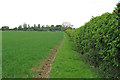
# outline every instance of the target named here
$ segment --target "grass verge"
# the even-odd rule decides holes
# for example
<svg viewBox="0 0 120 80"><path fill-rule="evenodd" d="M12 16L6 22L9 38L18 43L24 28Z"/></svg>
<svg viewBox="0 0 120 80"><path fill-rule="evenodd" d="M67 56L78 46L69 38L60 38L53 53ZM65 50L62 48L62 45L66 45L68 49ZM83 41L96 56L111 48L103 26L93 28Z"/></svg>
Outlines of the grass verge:
<svg viewBox="0 0 120 80"><path fill-rule="evenodd" d="M84 63L80 58L79 56L81 56L76 53L78 52L73 51L72 48L72 42L69 41L69 38L66 33L64 37L64 41L63 43L59 48L56 54L56 56L52 66L52 69L49 76L51 78L99 78L99 74L90 69L89 65Z"/></svg>

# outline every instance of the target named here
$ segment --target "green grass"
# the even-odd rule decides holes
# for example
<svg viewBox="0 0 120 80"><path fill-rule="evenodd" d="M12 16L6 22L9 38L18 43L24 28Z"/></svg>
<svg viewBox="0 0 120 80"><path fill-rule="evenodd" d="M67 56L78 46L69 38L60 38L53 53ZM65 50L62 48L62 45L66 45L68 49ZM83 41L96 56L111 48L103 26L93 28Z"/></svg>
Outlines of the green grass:
<svg viewBox="0 0 120 80"><path fill-rule="evenodd" d="M72 48L72 44L69 40L68 36L65 34L65 38L63 43L59 48L54 61L52 67L52 71L51 69L50 76L48 77L53 78L98 78L99 76L99 74L98 73L93 71L89 66L90 65L86 64L82 61L77 53L78 52L73 51Z"/></svg>
<svg viewBox="0 0 120 80"><path fill-rule="evenodd" d="M26 32L22 31L3 31L2 34L2 77L5 78L21 78L26 76L27 75L29 76L27 77L32 77L30 71L31 68L37 66L39 66L42 61L49 55L51 49L55 48L56 45L61 41L63 37L63 33L61 32L35 32L30 31Z"/></svg>
<svg viewBox="0 0 120 80"><path fill-rule="evenodd" d="M0 31L0 80L1 80L2 76L2 31Z"/></svg>

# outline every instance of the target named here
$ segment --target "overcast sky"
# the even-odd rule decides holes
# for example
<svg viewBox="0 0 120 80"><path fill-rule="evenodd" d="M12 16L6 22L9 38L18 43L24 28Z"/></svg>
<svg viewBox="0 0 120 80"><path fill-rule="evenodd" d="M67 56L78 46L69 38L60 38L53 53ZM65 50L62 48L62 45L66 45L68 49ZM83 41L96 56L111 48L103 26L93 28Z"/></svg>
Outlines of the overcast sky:
<svg viewBox="0 0 120 80"><path fill-rule="evenodd" d="M33 24L50 25L62 24L62 22L70 22L76 28L80 27L80 26L84 25L84 23L89 21L92 16L98 16L104 13L109 12L111 13L116 5L116 3L120 0L0 0L0 27L3 26L9 26L10 28L17 27L20 25L22 25L24 22L31 25L32 26Z"/></svg>

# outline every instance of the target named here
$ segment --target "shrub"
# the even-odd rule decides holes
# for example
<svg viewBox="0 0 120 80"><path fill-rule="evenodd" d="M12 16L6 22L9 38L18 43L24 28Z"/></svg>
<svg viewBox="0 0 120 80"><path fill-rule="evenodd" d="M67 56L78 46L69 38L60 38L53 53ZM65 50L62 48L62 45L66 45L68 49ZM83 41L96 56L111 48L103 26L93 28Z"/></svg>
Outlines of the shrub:
<svg viewBox="0 0 120 80"><path fill-rule="evenodd" d="M116 8L115 9L113 13L107 13L103 14L100 16L94 17L88 22L84 25L77 29L73 30L67 30L66 32L70 37L74 44L74 49L78 52L86 56L90 64L95 66L96 67L97 67L104 72L105 77L112 77L116 78L120 77L120 71L119 73L120 67L120 15L120 3L118 3Z"/></svg>

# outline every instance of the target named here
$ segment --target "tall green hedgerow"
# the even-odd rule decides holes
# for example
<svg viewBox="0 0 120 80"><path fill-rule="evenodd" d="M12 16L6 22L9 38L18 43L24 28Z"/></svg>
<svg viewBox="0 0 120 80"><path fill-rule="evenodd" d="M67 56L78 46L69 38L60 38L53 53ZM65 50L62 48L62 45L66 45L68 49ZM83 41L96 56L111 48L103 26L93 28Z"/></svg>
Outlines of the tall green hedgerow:
<svg viewBox="0 0 120 80"><path fill-rule="evenodd" d="M72 31L73 30L67 30L66 32L71 38L71 39L74 43L74 49L80 53L86 56L87 60L92 65L99 68L103 72L105 76L103 77L107 77L120 78L120 45L120 3L118 3L116 8L115 9L113 13L107 13L103 14L100 16L94 17L88 22L84 25L79 28Z"/></svg>

